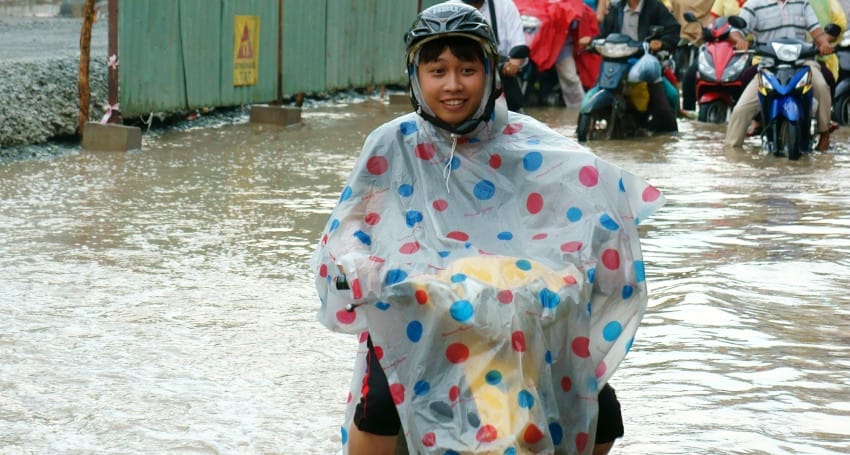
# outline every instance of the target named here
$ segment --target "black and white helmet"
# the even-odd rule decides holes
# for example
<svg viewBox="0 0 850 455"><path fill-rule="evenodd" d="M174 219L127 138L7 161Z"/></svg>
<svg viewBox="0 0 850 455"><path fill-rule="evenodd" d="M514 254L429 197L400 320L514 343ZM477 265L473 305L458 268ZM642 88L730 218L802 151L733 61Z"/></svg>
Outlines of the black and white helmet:
<svg viewBox="0 0 850 455"><path fill-rule="evenodd" d="M492 115L496 97L500 95L499 82L496 69L499 60L498 45L491 27L477 9L462 3L440 3L424 10L419 14L405 36L407 70L410 81L411 99L414 109L424 118L442 128L457 134L465 134L471 131L480 123L489 120ZM472 39L481 45L485 59L485 68L488 80L482 104L470 120L453 127L437 119L427 105L420 102L421 92L417 74L419 51L426 42L450 36L458 36Z"/></svg>

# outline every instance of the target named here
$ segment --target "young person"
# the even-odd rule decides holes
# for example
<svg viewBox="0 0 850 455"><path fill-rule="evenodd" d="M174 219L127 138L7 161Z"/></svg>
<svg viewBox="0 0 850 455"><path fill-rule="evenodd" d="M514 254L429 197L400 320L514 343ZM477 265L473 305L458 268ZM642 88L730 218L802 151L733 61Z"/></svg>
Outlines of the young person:
<svg viewBox="0 0 850 455"><path fill-rule="evenodd" d="M636 224L665 202L659 191L636 176L610 164L528 116L508 111L499 96L496 43L489 25L473 7L442 3L422 11L405 37L411 97L415 111L384 124L370 134L325 229L313 259L321 305L319 321L332 330L361 336L342 434L343 449L350 454L392 454L400 433L411 452L456 453L591 453L597 447L603 454L623 432L618 402L607 381L629 349L648 298Z"/></svg>

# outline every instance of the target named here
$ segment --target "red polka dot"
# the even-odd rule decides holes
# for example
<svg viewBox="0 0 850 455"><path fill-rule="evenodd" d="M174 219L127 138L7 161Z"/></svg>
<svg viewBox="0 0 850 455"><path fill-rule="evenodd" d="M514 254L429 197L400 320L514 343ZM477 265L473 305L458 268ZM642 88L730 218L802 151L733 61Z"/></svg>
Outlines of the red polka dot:
<svg viewBox="0 0 850 455"><path fill-rule="evenodd" d="M320 267L319 272L319 276L323 278L326 278L328 274L328 269L326 264L322 264Z"/></svg>
<svg viewBox="0 0 850 455"><path fill-rule="evenodd" d="M564 283L569 286L577 284L577 281L575 277L571 275L568 275L563 277Z"/></svg>
<svg viewBox="0 0 850 455"><path fill-rule="evenodd" d="M438 200L433 201L432 205L435 210L439 211L443 211L448 207L448 203L447 201L442 199L438 199Z"/></svg>
<svg viewBox="0 0 850 455"><path fill-rule="evenodd" d="M386 261L384 259L377 256L371 255L369 257L370 261L378 263L382 263Z"/></svg>
<svg viewBox="0 0 850 455"><path fill-rule="evenodd" d="M590 340L586 337L576 337L572 342L572 351L579 357L584 358L588 358L590 355L589 346Z"/></svg>
<svg viewBox="0 0 850 455"><path fill-rule="evenodd" d="M411 254L415 253L420 250L420 245L416 242L409 242L404 244L399 248L399 252L403 254Z"/></svg>
<svg viewBox="0 0 850 455"><path fill-rule="evenodd" d="M537 233L539 234L535 234L532 238L534 240L542 240L547 238L548 236L548 234L544 233Z"/></svg>
<svg viewBox="0 0 850 455"><path fill-rule="evenodd" d="M467 233L460 231L453 231L446 234L446 238L447 237L454 240L466 242L469 238L469 236Z"/></svg>
<svg viewBox="0 0 850 455"><path fill-rule="evenodd" d="M652 186L647 186L642 193L642 197L643 201L648 202L652 202L656 200L660 197L661 193L658 189Z"/></svg>
<svg viewBox="0 0 850 455"><path fill-rule="evenodd" d="M422 440L422 442L423 446L428 447L433 447L436 443L436 434L433 432L429 432L425 434L424 433Z"/></svg>
<svg viewBox="0 0 850 455"><path fill-rule="evenodd" d="M365 331L360 333L359 340L360 343L365 343L367 340L369 336L369 332L367 331Z"/></svg>
<svg viewBox="0 0 850 455"><path fill-rule="evenodd" d="M567 242L561 245L560 249L564 252L575 252L579 251L582 247L583 245L581 242L577 241L570 241L572 242Z"/></svg>
<svg viewBox="0 0 850 455"><path fill-rule="evenodd" d="M513 349L518 352L526 352L526 342L523 331L514 331L511 337Z"/></svg>
<svg viewBox="0 0 850 455"><path fill-rule="evenodd" d="M351 403L353 399L353 396L351 392L349 392L346 399L346 404Z"/></svg>
<svg viewBox="0 0 850 455"><path fill-rule="evenodd" d="M351 311L341 310L336 313L336 318L339 323L347 325L351 324L355 321L356 317L356 311Z"/></svg>
<svg viewBox="0 0 850 455"><path fill-rule="evenodd" d="M365 223L369 225L373 226L379 223L381 218L379 213L371 212L366 215L364 219Z"/></svg>
<svg viewBox="0 0 850 455"><path fill-rule="evenodd" d="M494 154L490 156L489 160L489 164L493 169L497 169L501 167L502 163L502 159L500 154Z"/></svg>
<svg viewBox="0 0 850 455"><path fill-rule="evenodd" d="M384 353L383 348L377 345L373 345L373 349L376 357L380 361L383 357Z"/></svg>
<svg viewBox="0 0 850 455"><path fill-rule="evenodd" d="M359 279L360 278L356 278L352 281L351 286L352 294L355 300L356 299L361 299L363 295L362 292L361 283Z"/></svg>
<svg viewBox="0 0 850 455"><path fill-rule="evenodd" d="M415 155L419 158L423 160L428 160L432 159L435 155L435 148L433 144L429 143L425 143L421 144L418 144L415 149Z"/></svg>
<svg viewBox="0 0 850 455"><path fill-rule="evenodd" d="M447 359L452 363L463 363L468 359L469 355L469 350L467 346L463 343L453 343L447 347L445 354Z"/></svg>
<svg viewBox="0 0 850 455"><path fill-rule="evenodd" d="M544 434L539 427L532 423L527 426L523 433L523 440L528 444L535 444L544 438Z"/></svg>
<svg viewBox="0 0 850 455"><path fill-rule="evenodd" d="M568 392L571 390L572 386L572 382L569 376L563 376L560 382L561 387L564 392Z"/></svg>
<svg viewBox="0 0 850 455"><path fill-rule="evenodd" d="M503 290L498 292L497 297L498 301L504 304L507 304L512 302L513 300L513 296L512 291L508 290Z"/></svg>
<svg viewBox="0 0 850 455"><path fill-rule="evenodd" d="M328 239L328 235L326 234L322 236L321 244L327 244Z"/></svg>
<svg viewBox="0 0 850 455"><path fill-rule="evenodd" d="M533 214L537 214L542 210L544 202L543 197L540 193L533 192L527 197L526 206L529 213Z"/></svg>
<svg viewBox="0 0 850 455"><path fill-rule="evenodd" d="M603 360L597 366L595 372L595 376L597 379L602 377L605 373L607 371L607 367Z"/></svg>
<svg viewBox="0 0 850 455"><path fill-rule="evenodd" d="M585 449L589 440L588 434L584 432L580 432L575 439L576 447L580 453Z"/></svg>
<svg viewBox="0 0 850 455"><path fill-rule="evenodd" d="M455 385L450 388L449 393L449 398L451 402L453 402L457 401L460 395L460 389L459 387Z"/></svg>
<svg viewBox="0 0 850 455"><path fill-rule="evenodd" d="M619 269L620 265L620 259L619 252L614 249L607 249L603 251L601 259L604 266L611 270L615 270Z"/></svg>
<svg viewBox="0 0 850 455"><path fill-rule="evenodd" d="M599 177L598 171L595 167L591 166L585 166L580 169L579 175L579 181L584 185L588 187L592 187L597 185Z"/></svg>
<svg viewBox="0 0 850 455"><path fill-rule="evenodd" d="M523 126L519 123L511 123L513 124L509 124L504 128L503 133L503 134L507 135L511 135L516 133L522 130Z"/></svg>
<svg viewBox="0 0 850 455"><path fill-rule="evenodd" d="M375 156L368 159L366 166L368 172L374 175L380 175L384 173L388 170L389 166L388 160L382 156Z"/></svg>
<svg viewBox="0 0 850 455"><path fill-rule="evenodd" d="M486 424L479 429L476 435L476 440L483 443L488 443L493 441L497 439L498 435L498 431L494 426L490 424Z"/></svg>
<svg viewBox="0 0 850 455"><path fill-rule="evenodd" d="M398 405L404 402L405 389L402 383L394 383L389 386L392 398L395 404Z"/></svg>
<svg viewBox="0 0 850 455"><path fill-rule="evenodd" d="M418 304L424 304L428 302L428 295L426 291L421 289L416 291L415 292L415 298Z"/></svg>

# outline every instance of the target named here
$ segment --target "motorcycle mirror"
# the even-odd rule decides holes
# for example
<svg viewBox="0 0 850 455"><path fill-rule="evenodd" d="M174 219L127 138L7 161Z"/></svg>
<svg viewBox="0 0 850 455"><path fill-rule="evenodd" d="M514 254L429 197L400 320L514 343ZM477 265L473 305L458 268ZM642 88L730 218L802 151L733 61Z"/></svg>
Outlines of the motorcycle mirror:
<svg viewBox="0 0 850 455"><path fill-rule="evenodd" d="M530 48L526 45L519 45L512 48L509 53L510 58L520 59L524 59L529 57L530 53Z"/></svg>
<svg viewBox="0 0 850 455"><path fill-rule="evenodd" d="M838 25L834 23L830 23L825 26L824 29L825 32L834 38L840 35L841 31L841 29Z"/></svg>
<svg viewBox="0 0 850 455"><path fill-rule="evenodd" d="M746 21L738 16L729 16L727 20L729 24L733 27L738 29L742 29L746 27Z"/></svg>
<svg viewBox="0 0 850 455"><path fill-rule="evenodd" d="M688 11L683 14L684 19L689 23L699 22L696 16L693 12L689 11Z"/></svg>
<svg viewBox="0 0 850 455"><path fill-rule="evenodd" d="M658 36L662 33L664 29L663 26L656 25L650 27L649 32L648 38L654 38Z"/></svg>

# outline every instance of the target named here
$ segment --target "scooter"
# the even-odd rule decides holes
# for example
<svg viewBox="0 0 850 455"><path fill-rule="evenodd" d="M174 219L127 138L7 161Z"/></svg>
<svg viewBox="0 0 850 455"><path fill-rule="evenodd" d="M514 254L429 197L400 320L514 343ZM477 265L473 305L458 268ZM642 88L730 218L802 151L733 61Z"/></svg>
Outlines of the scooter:
<svg viewBox="0 0 850 455"><path fill-rule="evenodd" d="M646 124L649 116L648 109L648 93L644 95L640 94L641 83L631 83L626 79L629 71L639 58L649 51L649 41L659 35L664 29L659 26L653 26L648 37L642 42L633 40L627 35L616 33L592 41L589 49L603 56L597 85L586 94L580 108L577 129L577 138L579 142L592 140L620 138L633 136L639 125Z"/></svg>
<svg viewBox="0 0 850 455"><path fill-rule="evenodd" d="M832 119L841 125L846 125L850 124L850 34L846 34L841 42L836 46L835 51L839 61L839 72L833 100L832 113Z"/></svg>
<svg viewBox="0 0 850 455"><path fill-rule="evenodd" d="M698 120L703 122L718 123L725 123L731 111L744 88L741 78L742 73L749 65L750 57L748 53L737 52L729 39L729 35L733 28L743 28L746 22L736 16L719 17L710 25L703 28L702 36L704 43L699 49L696 78L696 99L698 103ZM690 22L697 22L696 16L689 12L683 16Z"/></svg>

